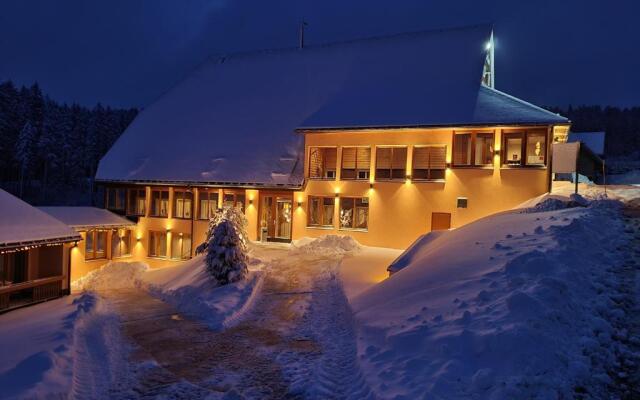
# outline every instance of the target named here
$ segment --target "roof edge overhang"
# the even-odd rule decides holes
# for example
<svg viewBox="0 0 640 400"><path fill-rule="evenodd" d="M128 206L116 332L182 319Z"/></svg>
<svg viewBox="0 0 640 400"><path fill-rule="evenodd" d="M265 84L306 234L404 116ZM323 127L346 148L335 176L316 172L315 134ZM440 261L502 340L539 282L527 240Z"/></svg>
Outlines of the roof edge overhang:
<svg viewBox="0 0 640 400"><path fill-rule="evenodd" d="M116 229L132 227L136 226L136 224L132 222L128 223L112 224L91 224L73 225L69 225L70 227L79 232L96 229Z"/></svg>
<svg viewBox="0 0 640 400"><path fill-rule="evenodd" d="M254 183L232 182L193 181L169 180L148 180L104 179L95 179L95 183L110 184L123 184L147 186L192 186L217 188L252 189L267 189L290 190L294 191L302 189L305 183L295 184L276 184Z"/></svg>
<svg viewBox="0 0 640 400"><path fill-rule="evenodd" d="M34 246L50 245L54 245L75 242L82 240L80 236L76 234L76 235L57 238L51 239L41 239L26 241L16 242L0 243L0 252L9 251L17 251L23 248L28 248Z"/></svg>
<svg viewBox="0 0 640 400"><path fill-rule="evenodd" d="M421 125L422 124L410 125L363 126L320 127L302 127L294 129L296 133L312 133L321 132L344 131L381 130L396 130L433 129L452 128L459 129L470 128L474 129L483 128L495 128L524 127L533 126L537 127L544 126L571 126L571 120L565 120L567 121L529 122L508 123L500 122L467 123L453 124Z"/></svg>

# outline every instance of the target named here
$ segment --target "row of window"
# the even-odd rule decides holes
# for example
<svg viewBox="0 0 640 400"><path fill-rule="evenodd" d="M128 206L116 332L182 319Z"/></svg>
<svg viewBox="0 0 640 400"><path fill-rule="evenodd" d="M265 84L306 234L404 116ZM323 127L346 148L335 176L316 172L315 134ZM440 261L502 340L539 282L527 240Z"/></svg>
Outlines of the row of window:
<svg viewBox="0 0 640 400"><path fill-rule="evenodd" d="M541 131L503 133L503 165L512 166L544 166L546 162L546 134ZM471 132L469 133L455 133L453 137L452 166L457 167L480 167L493 166L495 137L493 132ZM428 146L414 146L413 151L413 162L411 168L411 177L415 180L443 180L446 167L446 145L430 145ZM401 180L406 178L407 146L376 146L376 163L375 168L376 180ZM342 147L341 180L368 180L371 166L371 147ZM309 155L309 177L316 179L335 179L338 164L337 147L311 147Z"/></svg>
<svg viewBox="0 0 640 400"><path fill-rule="evenodd" d="M107 237L110 231L100 230L90 230L86 232L85 247L85 260L106 259ZM132 238L131 230L127 229L111 230L111 258L117 258L131 255ZM191 256L191 250L192 244L190 234L180 233L174 233L171 237L171 258L179 260L189 259ZM149 231L149 239L148 256L154 257L167 258L167 232Z"/></svg>
<svg viewBox="0 0 640 400"><path fill-rule="evenodd" d="M419 180L444 180L446 165L446 145L435 145L414 147L413 152L412 179ZM384 147L376 146L376 180L383 180L406 179L407 147ZM372 150L368 147L342 147L341 180L369 180L370 174L371 159L370 154ZM335 179L337 168L337 147L311 147L309 157L309 177L315 179Z"/></svg>
<svg viewBox="0 0 640 400"><path fill-rule="evenodd" d="M146 189L128 189L128 202L125 206L125 201L127 189L121 188L107 188L107 208L115 210L126 210L127 215L146 216ZM188 219L193 218L194 202L193 192L176 190L173 197L173 218ZM152 189L151 194L149 216L154 217L167 217L170 205L169 198L169 191L161 189ZM210 219L218 208L218 191L207 191L201 190L198 197L199 203L197 218L204 220ZM223 194L223 206L231 206L240 207L244 213L245 201L245 194L238 192L228 192Z"/></svg>
<svg viewBox="0 0 640 400"><path fill-rule="evenodd" d="M364 197L350 198L352 197L340 197L339 224L339 229L353 229L368 230L369 205L368 198ZM326 227L331 228L335 227L334 221L335 203L335 197L309 196L308 215L307 225L313 227Z"/></svg>

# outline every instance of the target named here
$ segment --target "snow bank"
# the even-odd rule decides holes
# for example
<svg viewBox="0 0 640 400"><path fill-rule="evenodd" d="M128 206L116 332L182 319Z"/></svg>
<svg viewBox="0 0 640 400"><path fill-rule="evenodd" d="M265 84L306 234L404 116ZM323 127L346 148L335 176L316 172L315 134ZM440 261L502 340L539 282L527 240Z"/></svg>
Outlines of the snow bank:
<svg viewBox="0 0 640 400"><path fill-rule="evenodd" d="M341 256L350 253L358 252L361 248L361 245L352 237L345 235L339 235L329 234L314 239L308 238L303 238L294 242L295 252L300 253L321 255L334 256Z"/></svg>
<svg viewBox="0 0 640 400"><path fill-rule="evenodd" d="M110 385L126 374L127 368L125 362L128 348L121 339L116 318L106 305L92 294L86 293L79 296L71 296L22 309L0 316L0 341L2 348L0 360L0 385L3 399L44 398L104 398Z"/></svg>
<svg viewBox="0 0 640 400"><path fill-rule="evenodd" d="M527 213L516 211L498 214L454 230L414 250L411 261L405 268L355 298L351 303L359 325L359 355L368 380L379 398L434 398L451 399L474 398L573 398L574 390L586 389L593 398L601 398L610 380L607 372L615 360L617 345L613 338L617 333L611 323L619 311L614 301L618 288L615 268L622 263L621 253L617 249L627 238L614 201L595 201L588 207L564 208L554 211Z"/></svg>
<svg viewBox="0 0 640 400"><path fill-rule="evenodd" d="M80 278L72 283L72 289L77 290L84 290L91 291L130 288L135 287L136 283L145 271L149 269L147 264L140 262L125 262L121 261L117 262L112 261Z"/></svg>
<svg viewBox="0 0 640 400"><path fill-rule="evenodd" d="M220 329L232 325L240 319L252 305L262 285L264 277L259 265L253 264L247 278L241 281L219 287L206 272L205 260L203 255L199 255L190 260L175 266L149 270L138 276L137 285L186 314L193 316L204 321L213 329Z"/></svg>

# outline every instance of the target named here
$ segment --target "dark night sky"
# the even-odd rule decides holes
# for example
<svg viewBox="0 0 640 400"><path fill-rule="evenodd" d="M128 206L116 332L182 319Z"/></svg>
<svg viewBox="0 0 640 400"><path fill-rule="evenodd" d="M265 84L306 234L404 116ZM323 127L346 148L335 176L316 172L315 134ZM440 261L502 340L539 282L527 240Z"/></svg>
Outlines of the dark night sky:
<svg viewBox="0 0 640 400"><path fill-rule="evenodd" d="M466 25L481 22L493 22L497 39L496 88L542 105L593 104L629 106L640 105L640 0L540 0L536 1L496 0L381 1L371 0L210 0L168 1L119 0L101 1L75 0L0 0L0 80L11 79L20 84L30 84L37 80L45 92L58 100L92 105L99 101L114 106L146 106L211 54L252 49L295 46L297 42L297 26L303 15L308 22L307 43L317 43L406 31ZM434 62L447 62L446 58L434 53Z"/></svg>

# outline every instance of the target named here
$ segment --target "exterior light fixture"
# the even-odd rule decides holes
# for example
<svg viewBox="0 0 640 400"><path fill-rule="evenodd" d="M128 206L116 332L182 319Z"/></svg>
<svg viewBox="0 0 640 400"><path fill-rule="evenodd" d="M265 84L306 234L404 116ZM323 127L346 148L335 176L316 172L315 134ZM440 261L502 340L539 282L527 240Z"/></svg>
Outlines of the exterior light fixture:
<svg viewBox="0 0 640 400"><path fill-rule="evenodd" d="M75 241L73 246L74 248L78 246L78 243L79 242Z"/></svg>
<svg viewBox="0 0 640 400"><path fill-rule="evenodd" d="M339 192L336 192L335 195L336 198L340 197L339 196Z"/></svg>
<svg viewBox="0 0 640 400"><path fill-rule="evenodd" d="M166 229L166 232L170 232L171 230L170 226L169 228L168 226Z"/></svg>
<svg viewBox="0 0 640 400"><path fill-rule="evenodd" d="M136 240L138 242L142 241L141 240L141 237L137 237Z"/></svg>
<svg viewBox="0 0 640 400"><path fill-rule="evenodd" d="M297 203L297 206L300 207L302 206L302 201L299 200Z"/></svg>
<svg viewBox="0 0 640 400"><path fill-rule="evenodd" d="M372 189L373 189L374 185L373 183L370 183L369 188Z"/></svg>
<svg viewBox="0 0 640 400"><path fill-rule="evenodd" d="M250 198L249 200L249 204L252 205L253 205L253 198Z"/></svg>

